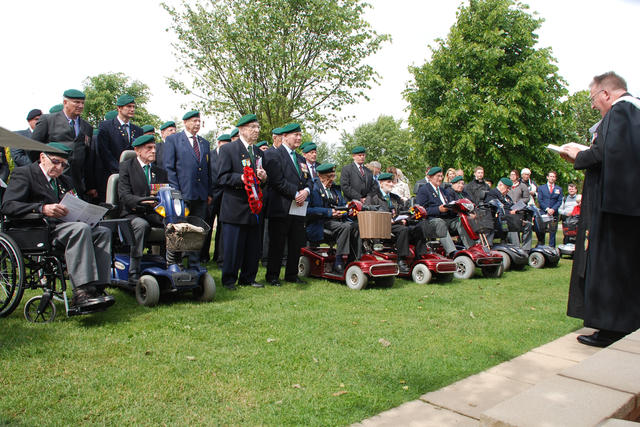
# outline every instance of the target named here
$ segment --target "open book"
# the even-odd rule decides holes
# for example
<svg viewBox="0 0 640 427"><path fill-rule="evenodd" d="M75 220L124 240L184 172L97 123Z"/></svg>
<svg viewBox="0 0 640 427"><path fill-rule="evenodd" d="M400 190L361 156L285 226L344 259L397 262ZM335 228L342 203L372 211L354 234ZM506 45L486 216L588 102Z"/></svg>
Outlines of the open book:
<svg viewBox="0 0 640 427"><path fill-rule="evenodd" d="M564 147L573 147L577 148L581 151L583 151L590 148L589 147L589 146L572 142L559 146L551 144L547 145L547 149L560 153Z"/></svg>

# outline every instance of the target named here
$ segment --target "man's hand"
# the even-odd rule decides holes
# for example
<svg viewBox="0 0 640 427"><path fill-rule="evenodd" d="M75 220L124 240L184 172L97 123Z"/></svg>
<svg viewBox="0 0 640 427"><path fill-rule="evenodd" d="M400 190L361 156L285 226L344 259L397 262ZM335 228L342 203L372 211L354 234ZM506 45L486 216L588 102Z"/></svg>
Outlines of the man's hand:
<svg viewBox="0 0 640 427"><path fill-rule="evenodd" d="M546 210L549 215L554 215L555 211L555 210L551 208L547 208Z"/></svg>
<svg viewBox="0 0 640 427"><path fill-rule="evenodd" d="M97 190L95 189L91 189L85 192L86 195L92 198L96 198L98 195Z"/></svg>
<svg viewBox="0 0 640 427"><path fill-rule="evenodd" d="M256 170L256 174L258 178L261 182L266 182L267 178L267 174L265 170L261 168L259 168Z"/></svg>
<svg viewBox="0 0 640 427"><path fill-rule="evenodd" d="M442 213L444 213L448 211L448 208L446 206L442 205L439 206L439 211Z"/></svg>
<svg viewBox="0 0 640 427"><path fill-rule="evenodd" d="M513 215L514 215L518 212L515 210L511 210L509 213Z"/></svg>
<svg viewBox="0 0 640 427"><path fill-rule="evenodd" d="M153 206L157 205L158 202L155 200L143 200L145 201L140 201L141 204L149 205L153 207Z"/></svg>
<svg viewBox="0 0 640 427"><path fill-rule="evenodd" d="M363 205L365 202L366 198L364 197L360 199L360 201Z"/></svg>
<svg viewBox="0 0 640 427"><path fill-rule="evenodd" d="M68 212L67 208L60 204L49 204L43 205L42 209L42 213L46 216L50 217L59 218L65 216Z"/></svg>
<svg viewBox="0 0 640 427"><path fill-rule="evenodd" d="M207 199L207 205L211 205L213 201L213 197L212 196L208 196Z"/></svg>
<svg viewBox="0 0 640 427"><path fill-rule="evenodd" d="M308 195L308 191L304 190L297 192L295 199L297 206L302 206Z"/></svg>
<svg viewBox="0 0 640 427"><path fill-rule="evenodd" d="M559 153L562 158L570 162L570 163L574 163L577 155L581 150L579 148L572 146L568 146L564 145L566 146L562 146L562 150Z"/></svg>
<svg viewBox="0 0 640 427"><path fill-rule="evenodd" d="M336 218L342 216L342 213L339 211L335 209L332 209L332 217Z"/></svg>

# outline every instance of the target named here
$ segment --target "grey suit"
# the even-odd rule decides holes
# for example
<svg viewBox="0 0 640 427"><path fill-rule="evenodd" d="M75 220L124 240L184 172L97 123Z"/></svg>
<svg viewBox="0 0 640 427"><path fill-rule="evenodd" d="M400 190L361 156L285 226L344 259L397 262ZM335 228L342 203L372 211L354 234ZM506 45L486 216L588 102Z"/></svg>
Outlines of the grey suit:
<svg viewBox="0 0 640 427"><path fill-rule="evenodd" d="M359 200L366 197L377 189L377 184L374 179L372 172L367 167L363 166L364 175L362 175L355 163L352 162L342 168L340 182L343 194L347 201L354 200Z"/></svg>
<svg viewBox="0 0 640 427"><path fill-rule="evenodd" d="M72 148L72 154L69 160L70 164L70 170L68 175L72 178L74 187L78 193L80 197L84 197L87 190L85 182L87 173L93 173L92 169L87 167L87 162L90 157L90 149L93 130L92 126L87 122L81 118L77 119L79 123L77 133L73 131L63 110L57 113L42 115L38 121L32 135L32 139L45 143L54 142L59 142L64 143ZM32 155L32 160L36 160Z"/></svg>
<svg viewBox="0 0 640 427"><path fill-rule="evenodd" d="M27 151L23 149L15 148L11 148L10 151L11 156L16 166L25 166L33 162L32 161L29 156ZM15 133L25 137L31 139L33 131L28 127L26 130L16 131Z"/></svg>

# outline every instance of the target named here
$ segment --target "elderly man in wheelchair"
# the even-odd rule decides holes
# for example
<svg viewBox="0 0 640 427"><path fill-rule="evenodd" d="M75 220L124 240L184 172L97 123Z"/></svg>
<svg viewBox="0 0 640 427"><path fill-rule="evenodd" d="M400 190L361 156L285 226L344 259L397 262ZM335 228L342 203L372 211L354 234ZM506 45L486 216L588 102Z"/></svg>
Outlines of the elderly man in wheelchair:
<svg viewBox="0 0 640 427"><path fill-rule="evenodd" d="M69 148L62 144L53 142L47 145L58 150L40 152L39 161L13 170L12 176L3 198L2 213L6 216L9 227L14 224L19 224L20 218L29 217L29 221L34 221L34 217L42 218L50 233L49 240L53 249L63 249L66 268L73 287L73 296L71 306L76 309L76 314L83 314L106 309L116 301L104 292L104 288L109 282L109 275L111 264L111 231L107 228L99 226L92 227L84 222L67 222L63 219L68 213L68 209L60 203L66 193L75 194L70 178L62 174L68 166ZM29 255L26 249L22 253Z"/></svg>

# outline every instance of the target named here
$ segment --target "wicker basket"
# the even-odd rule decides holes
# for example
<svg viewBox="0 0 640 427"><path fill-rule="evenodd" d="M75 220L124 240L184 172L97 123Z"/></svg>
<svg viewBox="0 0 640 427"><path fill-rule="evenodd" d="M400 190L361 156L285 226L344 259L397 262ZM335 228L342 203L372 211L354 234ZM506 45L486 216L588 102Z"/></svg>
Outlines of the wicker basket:
<svg viewBox="0 0 640 427"><path fill-rule="evenodd" d="M392 215L388 212L366 211L362 211L357 214L359 230L361 239L387 239L391 238L391 223Z"/></svg>
<svg viewBox="0 0 640 427"><path fill-rule="evenodd" d="M183 231L175 229L168 224L165 227L166 244L167 250L178 252L189 251L198 251L201 249L205 239L210 229L209 225L200 218L195 216L191 217L187 217L182 223L187 223L200 228L204 231Z"/></svg>

